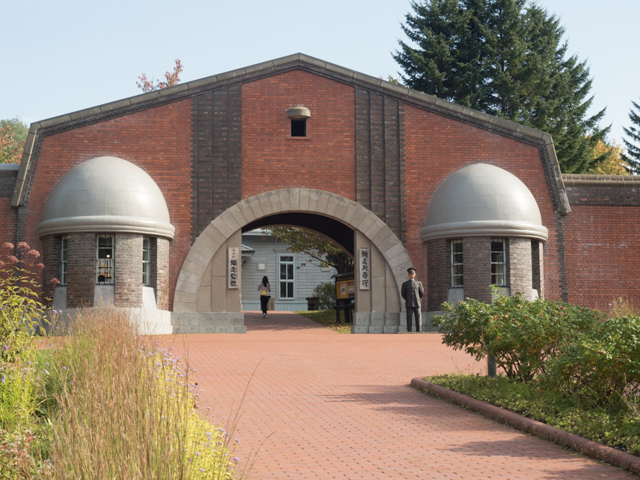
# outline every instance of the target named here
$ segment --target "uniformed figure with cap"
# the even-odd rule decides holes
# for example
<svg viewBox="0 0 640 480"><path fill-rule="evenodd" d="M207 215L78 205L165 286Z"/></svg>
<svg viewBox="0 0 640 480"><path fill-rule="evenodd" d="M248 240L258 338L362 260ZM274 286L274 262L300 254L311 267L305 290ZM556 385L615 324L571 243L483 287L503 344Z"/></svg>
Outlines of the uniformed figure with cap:
<svg viewBox="0 0 640 480"><path fill-rule="evenodd" d="M415 268L412 267L407 270L408 272L409 280L402 284L401 293L402 296L405 300L407 323L407 331L412 332L412 317L415 317L416 332L420 332L421 318L421 300L424 294L424 289L422 283L419 281L415 280L416 272Z"/></svg>

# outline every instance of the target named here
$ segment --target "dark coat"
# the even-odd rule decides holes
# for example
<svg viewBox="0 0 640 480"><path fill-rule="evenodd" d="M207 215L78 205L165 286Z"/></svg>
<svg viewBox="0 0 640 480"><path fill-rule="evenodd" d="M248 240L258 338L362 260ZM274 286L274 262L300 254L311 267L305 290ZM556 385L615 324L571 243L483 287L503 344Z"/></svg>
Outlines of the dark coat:
<svg viewBox="0 0 640 480"><path fill-rule="evenodd" d="M405 307L410 308L421 307L421 299L424 294L424 288L421 282L416 280L408 280L402 284L401 293L402 296L405 301Z"/></svg>

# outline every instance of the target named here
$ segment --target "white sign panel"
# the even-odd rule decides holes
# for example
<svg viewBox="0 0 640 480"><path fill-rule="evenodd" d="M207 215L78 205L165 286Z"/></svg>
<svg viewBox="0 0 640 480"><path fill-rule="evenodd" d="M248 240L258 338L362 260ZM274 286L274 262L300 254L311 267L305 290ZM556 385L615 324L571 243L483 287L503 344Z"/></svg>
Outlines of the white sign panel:
<svg viewBox="0 0 640 480"><path fill-rule="evenodd" d="M230 247L228 250L228 289L239 289L240 260L240 249L237 247Z"/></svg>
<svg viewBox="0 0 640 480"><path fill-rule="evenodd" d="M362 290L370 290L370 256L368 248L359 248L359 288Z"/></svg>

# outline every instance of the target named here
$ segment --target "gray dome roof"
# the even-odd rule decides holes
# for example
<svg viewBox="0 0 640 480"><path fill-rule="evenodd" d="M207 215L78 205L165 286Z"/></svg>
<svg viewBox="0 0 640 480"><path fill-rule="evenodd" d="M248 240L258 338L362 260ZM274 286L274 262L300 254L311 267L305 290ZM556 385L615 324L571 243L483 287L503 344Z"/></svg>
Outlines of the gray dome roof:
<svg viewBox="0 0 640 480"><path fill-rule="evenodd" d="M444 238L479 236L500 236L533 238L545 241L548 237L548 229L542 225L540 211L536 201L529 189L520 179L503 169L492 165L479 163L464 167L450 175L438 188L429 204L425 225L419 233L422 241Z"/></svg>
<svg viewBox="0 0 640 480"><path fill-rule="evenodd" d="M169 211L163 195L156 183L146 172L132 163L117 157L104 156L88 160L70 169L57 183L51 192L44 208L43 220L38 227L38 236L84 232L124 232L166 237L172 239L176 230L170 223Z"/></svg>

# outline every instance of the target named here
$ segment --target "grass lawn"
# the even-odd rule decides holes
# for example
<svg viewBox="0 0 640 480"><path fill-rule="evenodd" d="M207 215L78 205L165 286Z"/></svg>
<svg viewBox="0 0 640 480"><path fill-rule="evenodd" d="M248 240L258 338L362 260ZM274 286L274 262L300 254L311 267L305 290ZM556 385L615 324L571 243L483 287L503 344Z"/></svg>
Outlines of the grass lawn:
<svg viewBox="0 0 640 480"><path fill-rule="evenodd" d="M572 433L634 455L640 455L640 408L637 407L635 398L625 399L617 406L612 403L599 406L585 404L576 396L568 396L546 390L535 382L519 382L500 376L493 378L470 375L443 375L426 378L424 380L475 398Z"/></svg>
<svg viewBox="0 0 640 480"><path fill-rule="evenodd" d="M335 332L343 334L351 334L351 324L336 323L336 315L335 310L331 309L329 310L305 311L298 311L296 313L312 320L317 323L327 327ZM340 318L344 319L344 315L342 313Z"/></svg>

